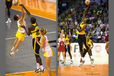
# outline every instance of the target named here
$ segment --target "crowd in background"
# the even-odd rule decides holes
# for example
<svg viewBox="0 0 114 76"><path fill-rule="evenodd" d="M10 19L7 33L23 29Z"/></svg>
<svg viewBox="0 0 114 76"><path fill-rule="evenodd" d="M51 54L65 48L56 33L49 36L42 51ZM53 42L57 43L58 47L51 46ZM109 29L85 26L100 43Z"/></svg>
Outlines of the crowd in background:
<svg viewBox="0 0 114 76"><path fill-rule="evenodd" d="M88 17L88 22L86 30L86 33L90 33L91 37L91 40L92 38L93 42L98 43L103 43L108 41L109 39L109 21L108 16L109 12L108 7L108 1L106 1L106 2L99 5L97 2L94 2L90 4L90 7L87 12L86 17L87 19ZM79 3L77 7L75 7L75 5L71 7L68 8L70 8L67 13L64 13L64 15L60 16L59 22L58 33L58 37L62 29L63 31L64 29L64 34L66 35L68 34L72 42L77 42L78 36L78 31L75 29L74 28L73 23L75 23L75 25L79 25L80 24L82 20L83 12L86 6L84 0L83 1Z"/></svg>

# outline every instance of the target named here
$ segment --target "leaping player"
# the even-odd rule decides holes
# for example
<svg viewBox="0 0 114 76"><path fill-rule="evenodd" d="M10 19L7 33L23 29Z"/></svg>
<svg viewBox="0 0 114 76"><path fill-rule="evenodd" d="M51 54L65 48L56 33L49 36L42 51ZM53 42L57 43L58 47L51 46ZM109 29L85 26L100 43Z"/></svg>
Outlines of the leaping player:
<svg viewBox="0 0 114 76"><path fill-rule="evenodd" d="M10 52L10 55L13 56L14 56L17 50L20 45L24 40L25 36L25 29L21 27L23 26L26 27L26 21L25 23L26 14L24 14L24 10L22 6L23 5L19 5L22 7L22 15L21 16L19 15L15 15L14 17L14 21L17 21L18 29L16 35L16 39L13 44L13 46Z"/></svg>

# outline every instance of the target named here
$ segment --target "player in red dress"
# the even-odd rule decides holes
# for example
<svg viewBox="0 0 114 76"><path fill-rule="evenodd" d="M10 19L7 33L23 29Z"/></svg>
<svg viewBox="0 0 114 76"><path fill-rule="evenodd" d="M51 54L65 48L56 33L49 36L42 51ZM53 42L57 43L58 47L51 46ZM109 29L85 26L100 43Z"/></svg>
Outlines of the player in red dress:
<svg viewBox="0 0 114 76"><path fill-rule="evenodd" d="M58 40L59 43L58 48L58 60L60 60L60 53L62 53L64 61L61 63L64 64L65 60L65 41L66 43L65 37L64 39L62 34L60 34L60 38Z"/></svg>

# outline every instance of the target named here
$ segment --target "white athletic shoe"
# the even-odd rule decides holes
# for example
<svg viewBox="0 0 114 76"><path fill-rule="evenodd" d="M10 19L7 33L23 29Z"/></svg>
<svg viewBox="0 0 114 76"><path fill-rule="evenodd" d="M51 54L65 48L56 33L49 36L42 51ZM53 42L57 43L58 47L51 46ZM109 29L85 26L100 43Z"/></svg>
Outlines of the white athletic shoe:
<svg viewBox="0 0 114 76"><path fill-rule="evenodd" d="M40 67L39 69L37 69L33 72L38 73L41 71Z"/></svg>
<svg viewBox="0 0 114 76"><path fill-rule="evenodd" d="M71 60L70 64L73 64L73 60Z"/></svg>
<svg viewBox="0 0 114 76"><path fill-rule="evenodd" d="M6 23L11 23L11 19L9 17L8 20L7 19Z"/></svg>
<svg viewBox="0 0 114 76"><path fill-rule="evenodd" d="M10 54L10 56L15 56L15 52L11 51Z"/></svg>
<svg viewBox="0 0 114 76"><path fill-rule="evenodd" d="M44 67L43 70L40 70L40 75L45 72L45 71Z"/></svg>
<svg viewBox="0 0 114 76"><path fill-rule="evenodd" d="M9 24L7 23L9 23L8 19L5 23Z"/></svg>
<svg viewBox="0 0 114 76"><path fill-rule="evenodd" d="M94 59L91 59L91 66L94 67Z"/></svg>
<svg viewBox="0 0 114 76"><path fill-rule="evenodd" d="M11 23L11 19L9 17L8 19L9 23Z"/></svg>
<svg viewBox="0 0 114 76"><path fill-rule="evenodd" d="M85 63L84 59L82 62L81 60L79 67Z"/></svg>

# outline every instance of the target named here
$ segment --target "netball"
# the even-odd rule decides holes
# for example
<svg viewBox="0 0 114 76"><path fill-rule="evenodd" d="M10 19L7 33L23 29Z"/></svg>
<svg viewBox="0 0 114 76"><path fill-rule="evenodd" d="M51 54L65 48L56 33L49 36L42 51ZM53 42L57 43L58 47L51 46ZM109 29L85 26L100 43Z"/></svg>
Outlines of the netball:
<svg viewBox="0 0 114 76"><path fill-rule="evenodd" d="M90 4L90 0L85 0L85 4L88 5Z"/></svg>
<svg viewBox="0 0 114 76"><path fill-rule="evenodd" d="M17 5L18 4L18 0L13 0L12 4L13 2L13 5Z"/></svg>

